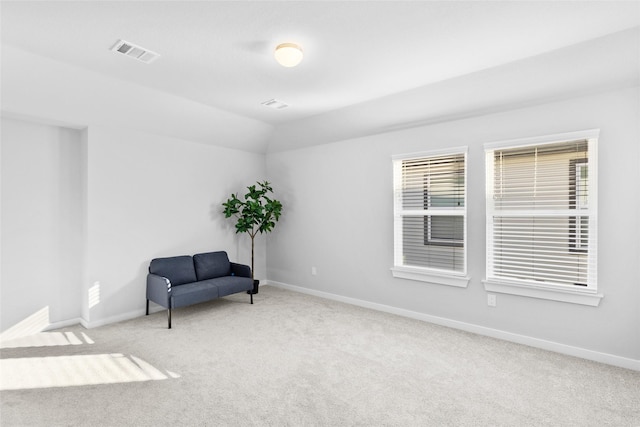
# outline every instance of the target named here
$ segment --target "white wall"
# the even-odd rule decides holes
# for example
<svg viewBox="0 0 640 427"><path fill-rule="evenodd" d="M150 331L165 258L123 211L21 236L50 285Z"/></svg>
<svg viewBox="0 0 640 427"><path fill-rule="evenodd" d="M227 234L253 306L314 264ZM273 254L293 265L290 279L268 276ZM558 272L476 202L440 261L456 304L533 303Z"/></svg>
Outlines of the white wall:
<svg viewBox="0 0 640 427"><path fill-rule="evenodd" d="M82 241L81 144L81 132L76 130L36 124L3 118L1 139L2 155L2 287L0 329L4 331L37 313L43 314L45 318L32 318L32 324L23 326L36 328L43 324L61 322L80 317L80 294L82 275Z"/></svg>
<svg viewBox="0 0 640 427"><path fill-rule="evenodd" d="M91 326L143 314L145 302L146 275L150 259L156 257L182 255L218 250L227 250L230 260L250 264L250 239L245 235L235 235L232 220L224 218L221 205L233 191L243 194L246 186L265 178L264 155L228 149L166 137L119 129L93 126L88 129L88 179L87 276L84 283L86 299L90 288L99 283L100 303L90 308L88 321ZM261 238L257 243L256 278L263 278L265 274L265 241Z"/></svg>
<svg viewBox="0 0 640 427"><path fill-rule="evenodd" d="M265 178L264 155L123 129L93 126L81 131L2 118L2 238L1 329L4 333L47 306L50 314L46 321L54 326L79 320L91 327L144 314L146 273L151 258L226 249L231 260L250 264L250 239L245 235L235 235L232 221L224 218L221 205L233 191L243 193L246 186ZM256 277L264 279L266 272L265 238L258 238L256 250ZM40 320L31 329L47 326Z"/></svg>
<svg viewBox="0 0 640 427"><path fill-rule="evenodd" d="M268 177L279 190L286 210L277 231L268 238L268 275L270 281L437 317L480 327L638 361L640 357L640 294L638 261L640 257L639 237L640 197L637 187L640 177L638 162L640 147L640 91L635 87L495 114L448 122L267 155ZM502 294L499 294L497 307L488 307L486 293L481 282L485 273L484 143L589 129L601 128L599 151L599 290L605 296L598 308ZM393 278L389 270L393 264L393 236L392 155L468 145L468 269L471 280L467 289L457 288ZM311 266L317 267L317 275L311 275Z"/></svg>

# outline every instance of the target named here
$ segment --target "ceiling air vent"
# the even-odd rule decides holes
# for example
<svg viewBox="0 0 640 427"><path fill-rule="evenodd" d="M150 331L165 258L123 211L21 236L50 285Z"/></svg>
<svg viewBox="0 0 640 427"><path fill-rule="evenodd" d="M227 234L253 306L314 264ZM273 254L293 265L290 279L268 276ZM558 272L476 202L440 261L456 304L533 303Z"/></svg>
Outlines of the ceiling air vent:
<svg viewBox="0 0 640 427"><path fill-rule="evenodd" d="M266 101L261 103L261 104L270 108L276 109L278 110L283 109L288 107L288 104L285 103L281 101L274 99L273 99Z"/></svg>
<svg viewBox="0 0 640 427"><path fill-rule="evenodd" d="M123 40L119 40L111 49L112 51L117 52L129 57L140 61L148 64L152 62L157 59L160 55L154 52Z"/></svg>

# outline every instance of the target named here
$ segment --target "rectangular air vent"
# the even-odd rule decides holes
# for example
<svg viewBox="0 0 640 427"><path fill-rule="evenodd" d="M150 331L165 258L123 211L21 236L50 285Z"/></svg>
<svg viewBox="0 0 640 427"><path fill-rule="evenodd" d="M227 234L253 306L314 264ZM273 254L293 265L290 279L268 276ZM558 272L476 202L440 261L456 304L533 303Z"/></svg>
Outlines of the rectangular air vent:
<svg viewBox="0 0 640 427"><path fill-rule="evenodd" d="M278 110L283 109L288 107L288 104L285 103L281 101L274 99L273 99L266 101L261 103L261 104L270 108L276 109Z"/></svg>
<svg viewBox="0 0 640 427"><path fill-rule="evenodd" d="M119 40L111 49L112 51L120 53L126 56L140 61L148 64L152 62L157 59L160 55L154 52L123 40Z"/></svg>

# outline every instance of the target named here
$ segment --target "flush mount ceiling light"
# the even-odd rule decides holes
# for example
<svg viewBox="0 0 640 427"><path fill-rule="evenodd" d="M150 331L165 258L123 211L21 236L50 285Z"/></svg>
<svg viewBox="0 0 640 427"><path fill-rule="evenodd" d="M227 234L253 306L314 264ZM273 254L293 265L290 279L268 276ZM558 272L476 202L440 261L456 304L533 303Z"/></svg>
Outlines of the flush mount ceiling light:
<svg viewBox="0 0 640 427"><path fill-rule="evenodd" d="M300 63L303 58L303 52L301 46L294 43L282 43L277 46L274 53L275 58L279 64L285 67L294 67Z"/></svg>

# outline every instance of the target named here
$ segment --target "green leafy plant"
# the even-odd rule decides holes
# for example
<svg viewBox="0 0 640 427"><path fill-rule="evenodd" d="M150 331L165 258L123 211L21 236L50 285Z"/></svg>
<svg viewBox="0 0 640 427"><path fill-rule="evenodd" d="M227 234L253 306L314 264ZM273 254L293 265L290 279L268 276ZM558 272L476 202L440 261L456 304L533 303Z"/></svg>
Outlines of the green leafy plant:
<svg viewBox="0 0 640 427"><path fill-rule="evenodd" d="M280 218L283 206L278 200L273 199L268 195L274 193L270 183L266 181L258 183L247 187L248 191L244 196L244 200L239 199L237 194L232 194L230 198L223 204L225 218L235 217L236 221L235 228L237 233L248 233L251 239L251 274L253 279L254 271L254 248L255 236L259 233L264 233L271 232Z"/></svg>

